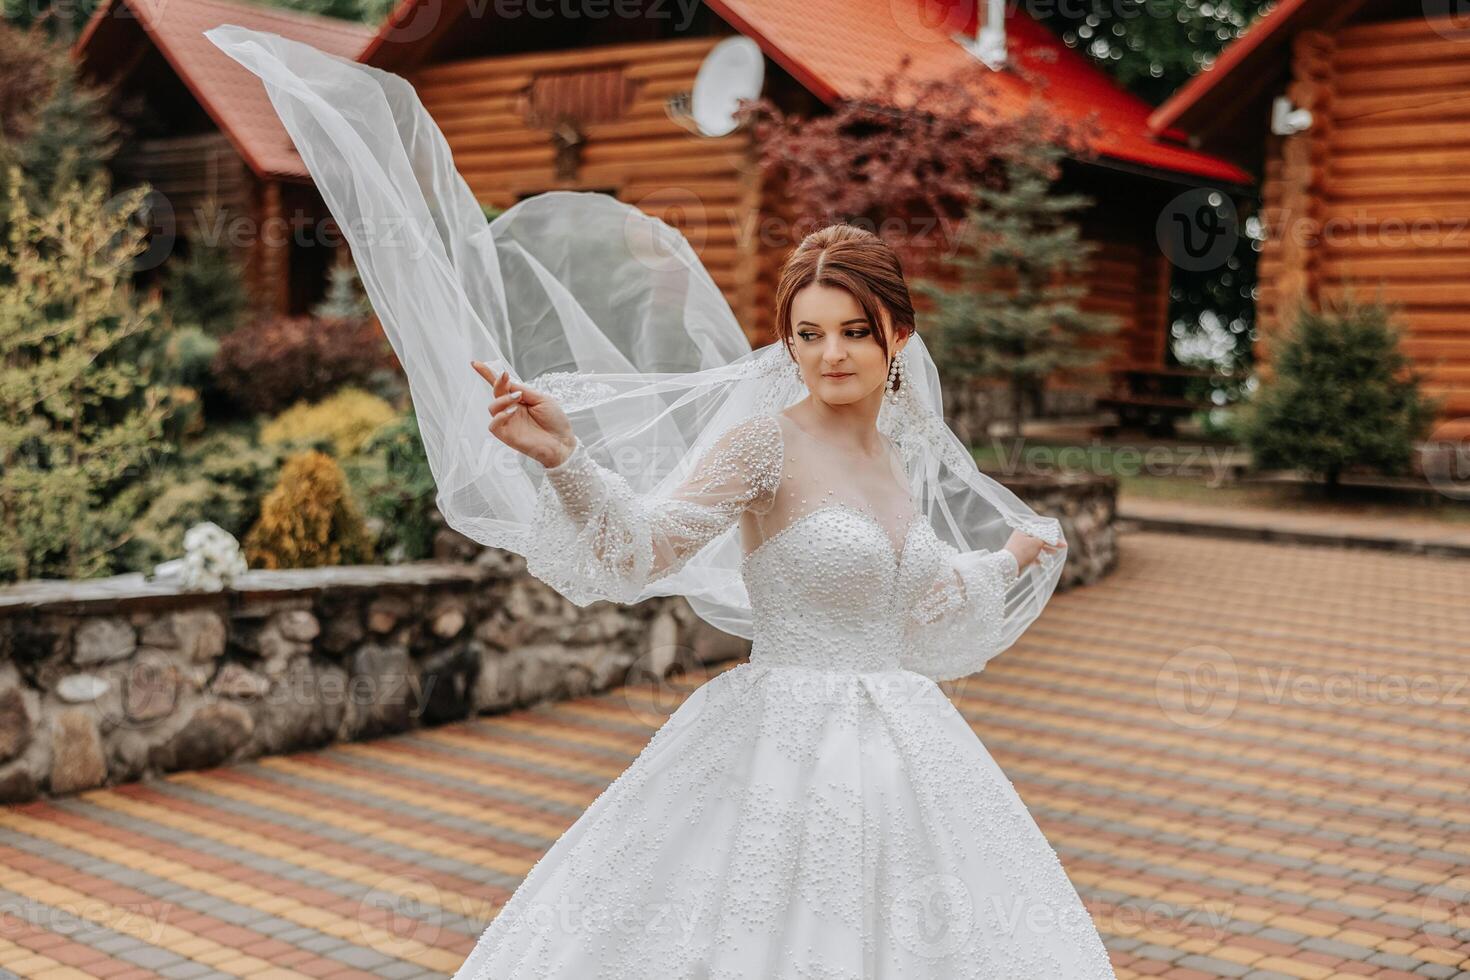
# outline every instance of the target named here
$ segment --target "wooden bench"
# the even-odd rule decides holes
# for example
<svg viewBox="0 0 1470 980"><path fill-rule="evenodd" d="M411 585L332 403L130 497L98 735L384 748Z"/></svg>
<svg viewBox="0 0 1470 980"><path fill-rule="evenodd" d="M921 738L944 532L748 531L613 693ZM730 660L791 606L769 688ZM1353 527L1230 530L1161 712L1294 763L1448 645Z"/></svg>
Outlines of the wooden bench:
<svg viewBox="0 0 1470 980"><path fill-rule="evenodd" d="M1113 410L1118 416L1118 425L1105 427L1105 431L1115 431L1120 428L1135 428L1157 437L1173 437L1177 420L1213 406L1209 399L1184 397L1184 392L1190 380L1230 377L1223 372L1180 367L1134 364L1110 369L1110 391L1095 400L1096 407Z"/></svg>

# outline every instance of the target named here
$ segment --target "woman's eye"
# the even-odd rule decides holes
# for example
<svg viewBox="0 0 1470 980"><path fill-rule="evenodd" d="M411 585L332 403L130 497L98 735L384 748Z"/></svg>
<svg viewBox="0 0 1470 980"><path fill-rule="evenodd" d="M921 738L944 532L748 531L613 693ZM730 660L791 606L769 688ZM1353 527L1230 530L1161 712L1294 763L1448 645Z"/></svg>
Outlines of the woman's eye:
<svg viewBox="0 0 1470 980"><path fill-rule="evenodd" d="M869 336L872 332L870 328L853 328L845 331L845 335L852 338L857 339ZM811 340L817 336L813 331L798 331L795 336L803 340Z"/></svg>

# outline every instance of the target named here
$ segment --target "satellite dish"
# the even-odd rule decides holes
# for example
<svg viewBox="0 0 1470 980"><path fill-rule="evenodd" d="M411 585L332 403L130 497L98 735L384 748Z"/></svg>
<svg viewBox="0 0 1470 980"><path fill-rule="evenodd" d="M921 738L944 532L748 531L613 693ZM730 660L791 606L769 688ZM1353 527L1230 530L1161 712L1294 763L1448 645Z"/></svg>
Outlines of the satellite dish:
<svg viewBox="0 0 1470 980"><path fill-rule="evenodd" d="M737 35L721 40L708 54L699 67L693 87L690 112L695 130L704 136L724 136L736 128L735 110L739 99L755 99L759 97L764 77L764 57L759 45L748 37Z"/></svg>

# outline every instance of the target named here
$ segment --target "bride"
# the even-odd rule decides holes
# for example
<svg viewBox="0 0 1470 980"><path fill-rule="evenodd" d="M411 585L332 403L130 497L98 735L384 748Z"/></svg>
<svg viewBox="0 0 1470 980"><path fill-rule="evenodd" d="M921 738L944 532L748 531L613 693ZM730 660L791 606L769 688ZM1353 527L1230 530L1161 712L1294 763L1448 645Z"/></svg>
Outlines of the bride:
<svg viewBox="0 0 1470 980"><path fill-rule="evenodd" d="M683 236L665 223L602 193L553 192L530 197L489 222L456 168L442 134L404 79L272 34L224 24L205 36L259 77L349 245L364 286L405 371L444 520L470 538L524 555L529 571L578 605L681 594L707 623L751 640L750 658L691 692L631 764L545 853L487 927L454 977L464 980L1097 980L1115 977L1098 932L1057 857L1012 785L937 683L974 674L1017 639L1050 600L1066 558L1063 531L984 473L944 422L937 372L921 339L898 257L876 235L841 224L808 235L784 265L776 299L777 340L753 351L717 287Z"/></svg>
<svg viewBox="0 0 1470 980"><path fill-rule="evenodd" d="M854 226L834 225L807 236L786 264L777 295L779 345L810 394L783 410L753 416L726 430L671 493L643 496L591 457L555 398L476 361L474 368L492 385L489 432L546 468L527 568L560 590L614 600L670 573L737 521L755 627L750 659L701 686L677 709L635 761L544 856L484 933L456 977L470 980L519 977L1048 978L1079 980L1114 976L1099 936L1052 850L1007 779L932 679L965 672L971 644L998 629L1007 590L1038 555L1062 548L1017 530L996 552L957 554L917 512L899 451L876 425L880 407L904 385L903 350L914 336L914 317L898 259L879 238Z"/></svg>

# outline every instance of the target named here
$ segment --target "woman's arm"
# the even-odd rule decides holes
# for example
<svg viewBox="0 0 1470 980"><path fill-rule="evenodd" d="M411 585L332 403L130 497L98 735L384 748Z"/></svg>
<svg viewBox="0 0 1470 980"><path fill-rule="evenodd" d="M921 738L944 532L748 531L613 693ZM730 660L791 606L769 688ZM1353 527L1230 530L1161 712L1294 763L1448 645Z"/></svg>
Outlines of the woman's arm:
<svg viewBox="0 0 1470 980"><path fill-rule="evenodd" d="M760 414L729 426L697 460L689 475L668 493L637 493L622 475L595 461L576 437L566 415L554 397L521 384L477 361L471 364L493 387L489 431L497 438L545 467L524 549L528 570L579 606L601 599L634 602L649 584L677 572L701 548L732 525L745 509L769 510L781 477L783 453L779 424L774 417Z"/></svg>
<svg viewBox="0 0 1470 980"><path fill-rule="evenodd" d="M774 499L781 472L782 452L777 420L763 414L743 421L726 430L700 458L687 478L666 495L636 493L624 477L594 460L580 442L562 462L546 469L546 478L539 490L526 559L528 570L580 606L598 599L633 602L646 586L678 571L702 547L733 524L747 507L764 512Z"/></svg>
<svg viewBox="0 0 1470 980"><path fill-rule="evenodd" d="M1037 518L1027 523L1026 532L1017 530L1001 550L962 552L949 543L930 535L931 571L907 615L906 646L901 657L902 666L940 682L979 672L987 661L1013 643L1016 630L1009 626L1013 614L1028 601L1027 585L1016 588L1021 572L1043 551L1058 551L1065 548L1065 539L1055 518Z"/></svg>

